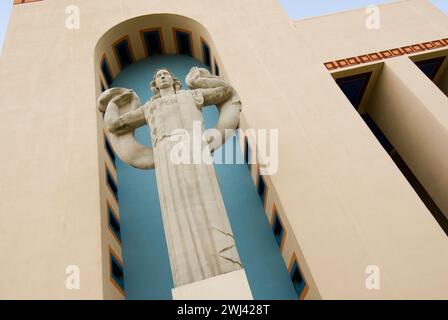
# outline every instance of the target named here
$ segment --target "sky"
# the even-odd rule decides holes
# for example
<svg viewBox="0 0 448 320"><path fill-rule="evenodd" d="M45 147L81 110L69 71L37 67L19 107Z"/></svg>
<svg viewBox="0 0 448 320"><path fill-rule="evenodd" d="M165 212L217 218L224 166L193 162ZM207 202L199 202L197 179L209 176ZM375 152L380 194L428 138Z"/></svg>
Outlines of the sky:
<svg viewBox="0 0 448 320"><path fill-rule="evenodd" d="M6 31L10 13L12 6L13 0L0 0L0 55L3 47L4 36Z"/></svg>
<svg viewBox="0 0 448 320"><path fill-rule="evenodd" d="M391 2L393 1L377 0L297 0L279 0L291 18L295 20L315 16L323 15L336 12L343 11L365 7L372 4L378 4ZM4 36L6 31L13 0L0 0L0 54L3 47ZM431 1L448 15L448 0L433 0Z"/></svg>
<svg viewBox="0 0 448 320"><path fill-rule="evenodd" d="M279 0L291 18L295 20L332 13L336 12L362 8L375 4L382 4L396 1L376 0ZM432 3L438 7L448 15L448 0L432 0Z"/></svg>

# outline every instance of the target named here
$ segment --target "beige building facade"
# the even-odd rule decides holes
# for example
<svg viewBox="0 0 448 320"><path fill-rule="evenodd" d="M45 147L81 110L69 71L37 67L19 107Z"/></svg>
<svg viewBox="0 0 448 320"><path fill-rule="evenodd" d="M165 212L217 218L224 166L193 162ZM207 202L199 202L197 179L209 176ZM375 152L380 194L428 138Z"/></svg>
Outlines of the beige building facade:
<svg viewBox="0 0 448 320"><path fill-rule="evenodd" d="M448 102L448 18L426 0L404 0L367 10L362 9L292 22L276 0L220 0L198 1L43 0L14 5L0 62L0 143L3 153L0 163L0 251L3 255L0 271L0 299L124 299L125 293L111 274L114 270L110 259L123 265L122 248L109 229L108 207L120 218L120 208L107 181L117 179L117 172L106 150L103 119L96 107L96 99L109 84L101 66L107 65L113 79L123 70L113 46L125 38L131 49L133 63L148 58L142 31L157 30L162 41L163 55L180 53L175 30L187 31L191 36L192 57L204 64L203 43L207 43L211 52L213 73L219 73L235 87L243 102L240 129L279 129L278 172L261 178L267 190L263 205L270 224L280 223L283 231L279 250L289 273L296 264L306 282L299 299L448 299L448 293ZM254 135L240 133L239 140L244 151L246 140L253 158L258 149ZM197 283L177 296L195 299L208 284ZM253 163L250 170L255 186L260 184L260 163ZM218 280L225 298L229 297L227 285L242 278L229 277L228 281ZM80 287L70 289L70 281L79 274ZM378 26L367 23L373 18L379 18ZM239 292L237 297L250 298L250 294Z"/></svg>

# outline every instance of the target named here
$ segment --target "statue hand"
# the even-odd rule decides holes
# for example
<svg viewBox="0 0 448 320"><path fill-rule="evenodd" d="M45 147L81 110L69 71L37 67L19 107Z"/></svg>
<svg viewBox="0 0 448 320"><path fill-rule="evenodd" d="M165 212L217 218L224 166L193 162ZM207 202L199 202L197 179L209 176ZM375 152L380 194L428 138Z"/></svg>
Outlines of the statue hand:
<svg viewBox="0 0 448 320"><path fill-rule="evenodd" d="M193 83L200 78L201 74L201 73L198 67L194 67L190 70L189 77L189 81Z"/></svg>
<svg viewBox="0 0 448 320"><path fill-rule="evenodd" d="M193 67L187 76L186 81L187 85L191 88L199 88L203 86L202 80L205 79L215 77L210 74L208 70L203 68Z"/></svg>
<svg viewBox="0 0 448 320"><path fill-rule="evenodd" d="M125 104L130 102L132 98L133 94L133 90L128 90L123 93L115 97L109 102L113 103L117 104L115 105L121 106Z"/></svg>

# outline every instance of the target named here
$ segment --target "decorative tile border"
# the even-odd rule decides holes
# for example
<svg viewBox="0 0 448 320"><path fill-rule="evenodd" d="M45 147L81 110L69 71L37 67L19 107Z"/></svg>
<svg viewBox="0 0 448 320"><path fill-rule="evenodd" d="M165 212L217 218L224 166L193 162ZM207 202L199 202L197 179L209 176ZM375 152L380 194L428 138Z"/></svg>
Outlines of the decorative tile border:
<svg viewBox="0 0 448 320"><path fill-rule="evenodd" d="M44 1L42 0L14 0L14 3L13 4L15 5L29 3L40 1Z"/></svg>
<svg viewBox="0 0 448 320"><path fill-rule="evenodd" d="M352 66L362 64L378 61L395 57L405 55L446 47L448 47L448 38L436 40L392 49L348 58L324 63L325 66L329 71Z"/></svg>

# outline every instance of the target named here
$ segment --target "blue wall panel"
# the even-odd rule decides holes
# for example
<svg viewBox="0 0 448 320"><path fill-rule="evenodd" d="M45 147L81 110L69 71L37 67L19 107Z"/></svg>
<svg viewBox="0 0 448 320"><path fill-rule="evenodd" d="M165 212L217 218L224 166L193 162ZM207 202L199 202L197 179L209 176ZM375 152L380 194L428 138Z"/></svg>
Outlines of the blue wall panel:
<svg viewBox="0 0 448 320"><path fill-rule="evenodd" d="M121 218L123 256L125 267L126 299L171 299L171 289L173 285L165 240L154 171L143 171L132 168L117 159L118 182ZM250 176L247 166L243 164L236 165L216 165L217 175L242 262L244 267L255 299L298 299L264 212L263 206ZM141 61L127 68L115 79L113 86L131 88L136 91L143 103L152 95L148 86L157 68L167 67L182 81L185 89L184 79L192 66L202 66L201 63L187 56L158 56ZM218 114L216 107L204 109L206 127L211 127L217 122ZM150 146L151 142L148 127L142 127L136 131L136 138L140 143ZM235 148L237 157L241 160L243 156L239 148ZM225 145L231 145L232 140Z"/></svg>

